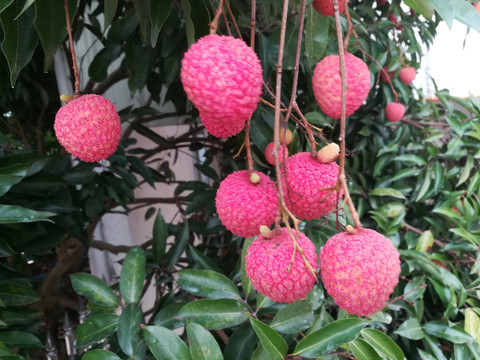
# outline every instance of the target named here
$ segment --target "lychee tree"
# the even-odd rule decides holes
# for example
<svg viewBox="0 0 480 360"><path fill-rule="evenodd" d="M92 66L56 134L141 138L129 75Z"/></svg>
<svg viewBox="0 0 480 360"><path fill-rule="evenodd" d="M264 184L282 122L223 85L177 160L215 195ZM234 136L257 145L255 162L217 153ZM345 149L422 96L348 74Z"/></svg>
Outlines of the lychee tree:
<svg viewBox="0 0 480 360"><path fill-rule="evenodd" d="M75 351L77 358L88 359L480 359L480 303L478 297L480 222L480 175L478 168L480 129L480 102L477 98L459 99L439 88L431 100L411 83L420 65L423 47L432 43L438 23L457 20L480 32L480 16L469 1L300 1L106 0L100 3L84 0L8 0L0 3L0 20L2 25L0 155L0 348L2 359L66 358ZM144 208L146 219L155 218L151 239L140 246L116 246L97 241L93 232L102 215ZM90 274L85 252L88 247L125 255L118 283L109 284ZM209 181L177 181L168 160L184 148L204 154L195 166ZM60 49L71 63L72 94L58 94L52 55ZM149 94L145 103L113 109L104 92L123 83L127 92ZM162 137L148 125L180 115L189 129L174 137ZM101 46L88 67L75 55L75 46L89 32ZM176 184L174 197L136 198L133 191L141 185ZM180 221L167 223L157 205L177 203ZM156 289L153 309L143 307L146 288L153 284ZM132 134L152 141L150 149L137 146ZM74 330L75 344L57 340L62 325L65 338ZM171 112L158 111L168 102L175 110ZM119 136L117 111L123 128Z"/></svg>

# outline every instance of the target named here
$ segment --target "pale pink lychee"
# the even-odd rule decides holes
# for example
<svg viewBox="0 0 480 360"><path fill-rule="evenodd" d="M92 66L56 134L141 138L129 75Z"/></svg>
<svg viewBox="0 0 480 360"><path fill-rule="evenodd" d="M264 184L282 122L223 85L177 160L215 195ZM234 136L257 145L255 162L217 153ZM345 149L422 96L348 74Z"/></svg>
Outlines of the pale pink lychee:
<svg viewBox="0 0 480 360"><path fill-rule="evenodd" d="M320 252L320 259L321 279L328 293L339 307L351 314L362 315L369 315L383 309L399 280L400 266L399 253L390 240L376 231L368 229L358 229L354 235L344 232L337 234L330 238Z"/></svg>
<svg viewBox="0 0 480 360"><path fill-rule="evenodd" d="M306 265L297 248L292 262L292 256L294 251L293 242L286 228L282 228L280 235L273 231L273 236L267 239L261 235L256 238L248 248L245 258L245 264L246 276L250 279L255 290L274 301L290 303L304 298L312 289L316 281L316 277ZM295 240L302 250L308 263L316 274L318 267L318 257L314 245L311 240L302 233L299 233ZM294 237L296 232L292 230Z"/></svg>
<svg viewBox="0 0 480 360"><path fill-rule="evenodd" d="M314 0L312 4L315 10L325 16L334 16L333 0ZM344 0L340 0L338 1L339 13L342 13L345 9L345 5Z"/></svg>
<svg viewBox="0 0 480 360"><path fill-rule="evenodd" d="M408 85L409 84L414 80L416 75L416 69L410 66L408 66L403 68L399 71L399 79L403 82Z"/></svg>
<svg viewBox="0 0 480 360"><path fill-rule="evenodd" d="M479 14L480 14L480 2L475 2L472 4Z"/></svg>
<svg viewBox="0 0 480 360"><path fill-rule="evenodd" d="M404 105L398 102L392 102L388 104L387 103L385 110L385 114L388 120L392 122L396 122L401 120L405 112L405 108Z"/></svg>
<svg viewBox="0 0 480 360"><path fill-rule="evenodd" d="M329 55L324 58L315 66L312 79L314 95L320 107L325 114L338 120L341 116L341 96L342 92L341 87L340 64L339 55ZM349 53L345 53L345 59L347 83L346 116L350 116L360 107L370 91L371 81L370 72L366 64L359 58Z"/></svg>
<svg viewBox="0 0 480 360"><path fill-rule="evenodd" d="M258 56L244 41L228 36L223 36L212 34L200 38L184 55L181 67L181 80L185 91L188 97L199 110L202 121L206 119L210 124L207 130L214 129L212 135L219 137L226 137L233 136L243 129L246 120L250 118L257 106L262 91L263 79L262 70ZM220 133L215 131L216 126L211 126L212 121L223 122Z"/></svg>
<svg viewBox="0 0 480 360"><path fill-rule="evenodd" d="M267 161L270 165L275 165L275 159L273 153L274 143L272 142L267 145L267 146L265 150L265 157ZM281 163L282 165L284 161L288 156L288 148L284 145L280 144L278 151L278 156L280 165Z"/></svg>
<svg viewBox="0 0 480 360"><path fill-rule="evenodd" d="M285 194L285 200L288 207L298 218L309 220L319 218L327 214L336 208L337 202L337 191L331 188L337 184L338 174L338 165L334 162L322 163L318 161L316 156L312 157L311 153L303 152L288 157L285 163L284 175L282 178L282 183ZM341 189L339 198L340 200L344 192Z"/></svg>
<svg viewBox="0 0 480 360"><path fill-rule="evenodd" d="M277 211L277 195L276 186L270 178L261 172L255 172L259 175L260 179L255 185L250 180L250 176L249 172L245 170L240 170L232 173L222 180L217 191L216 198L216 207L219 218L224 226L233 233L239 236L247 237L251 237L259 234L259 229L261 225L269 226L274 222Z"/></svg>
<svg viewBox="0 0 480 360"><path fill-rule="evenodd" d="M87 94L71 100L65 105L60 108L55 117L54 128L56 136L61 145L71 154L86 162L93 162L107 159L116 149L119 143L122 129L121 125L120 118L114 105L107 99L99 95L91 94Z"/></svg>

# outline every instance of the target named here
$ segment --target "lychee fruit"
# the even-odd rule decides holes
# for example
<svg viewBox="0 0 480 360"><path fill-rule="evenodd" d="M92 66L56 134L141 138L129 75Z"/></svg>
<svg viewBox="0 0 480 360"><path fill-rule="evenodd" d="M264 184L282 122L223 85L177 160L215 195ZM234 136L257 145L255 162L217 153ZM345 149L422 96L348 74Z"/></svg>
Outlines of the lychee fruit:
<svg viewBox="0 0 480 360"><path fill-rule="evenodd" d="M373 230L360 228L353 233L343 232L335 235L328 240L320 252L320 268L322 281L328 293L339 307L351 314L362 315L370 315L382 309L392 293L399 280L400 271L401 273L399 254L397 250L389 239Z"/></svg>
<svg viewBox="0 0 480 360"><path fill-rule="evenodd" d="M282 178L282 183L285 195L285 200L288 207L298 218L303 219L310 220L322 217L336 208L338 191L332 189L337 183L339 168L335 162L322 163L319 161L308 152L301 152L287 158L284 167L284 174ZM340 190L339 199L343 194L343 190Z"/></svg>
<svg viewBox="0 0 480 360"><path fill-rule="evenodd" d="M57 138L61 145L71 154L86 162L94 162L106 159L115 151L119 143L122 129L120 118L115 107L111 101L102 96L93 94L87 94L71 100L65 105L60 108L56 115L54 125L54 130Z"/></svg>
<svg viewBox="0 0 480 360"><path fill-rule="evenodd" d="M265 152L265 157L267 161L270 165L275 165L275 159L273 153L274 143L272 142L267 145ZM288 148L284 145L280 144L280 146L278 150L278 154L279 164L283 164L284 160L288 157Z"/></svg>
<svg viewBox="0 0 480 360"><path fill-rule="evenodd" d="M279 133L280 141L281 143L285 145L289 145L293 139L293 134L291 130L287 128L281 128Z"/></svg>
<svg viewBox="0 0 480 360"><path fill-rule="evenodd" d="M341 116L341 99L342 91L340 71L340 63L338 55L329 55L324 58L315 66L312 80L314 95L320 107L324 113L332 118L339 119ZM370 72L366 64L359 58L349 53L345 53L345 59L347 83L346 116L350 116L360 107L370 91L371 81Z"/></svg>
<svg viewBox="0 0 480 360"><path fill-rule="evenodd" d="M262 68L258 57L254 51L243 41L230 36L223 36L212 34L200 38L184 55L181 67L181 81L188 97L200 112L200 117L206 126L208 132L217 137L227 137L234 136L244 128L245 122L255 110L260 99L263 82Z"/></svg>
<svg viewBox="0 0 480 360"><path fill-rule="evenodd" d="M383 81L387 83L391 81L392 78L394 73L393 71L389 72L388 70L388 66L384 66L380 71L380 76Z"/></svg>
<svg viewBox="0 0 480 360"><path fill-rule="evenodd" d="M480 14L480 2L476 2L472 4L479 14Z"/></svg>
<svg viewBox="0 0 480 360"><path fill-rule="evenodd" d="M331 0L314 0L312 4L315 10L325 16L334 16L334 12L333 1ZM345 9L345 5L344 0L338 0L339 13L342 13Z"/></svg>
<svg viewBox="0 0 480 360"><path fill-rule="evenodd" d="M408 66L403 68L399 71L399 79L403 82L408 85L409 84L414 80L416 75L416 69L410 66Z"/></svg>
<svg viewBox="0 0 480 360"><path fill-rule="evenodd" d="M276 215L278 206L276 186L270 178L261 172L254 172L259 175L259 181L254 184L250 181L250 173L245 170L241 170L232 173L222 180L217 191L216 198L216 207L219 218L224 226L229 230L236 235L246 237L251 237L259 234L259 227L262 225L270 226L274 222Z"/></svg>
<svg viewBox="0 0 480 360"><path fill-rule="evenodd" d="M391 12L388 16L388 20L389 20L395 24L396 26L398 23L398 21L396 16L392 13Z"/></svg>
<svg viewBox="0 0 480 360"><path fill-rule="evenodd" d="M247 253L245 257L245 265L246 275L251 281L254 289L276 302L289 303L294 302L303 298L313 289L316 281L316 277L308 267L302 258L298 249L295 250L295 254L292 261L292 256L294 252L294 243L286 228L282 228L280 233L273 232L274 235L267 239L261 235L256 238L247 249ZM293 236L299 235L296 238L297 245L301 248L308 263L316 274L318 267L318 257L314 245L311 240L302 233L297 233L292 229Z"/></svg>
<svg viewBox="0 0 480 360"><path fill-rule="evenodd" d="M377 6L381 6L385 5L387 1L385 0L377 0Z"/></svg>
<svg viewBox="0 0 480 360"><path fill-rule="evenodd" d="M392 122L396 122L401 120L405 112L405 108L404 105L398 102L392 102L388 104L387 103L385 110L385 114L388 120Z"/></svg>

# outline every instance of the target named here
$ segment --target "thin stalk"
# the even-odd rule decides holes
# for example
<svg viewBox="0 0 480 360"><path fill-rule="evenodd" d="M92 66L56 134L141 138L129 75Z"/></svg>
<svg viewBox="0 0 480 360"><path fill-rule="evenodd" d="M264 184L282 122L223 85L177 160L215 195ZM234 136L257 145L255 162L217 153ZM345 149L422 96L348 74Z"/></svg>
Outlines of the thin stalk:
<svg viewBox="0 0 480 360"><path fill-rule="evenodd" d="M72 66L74 74L75 79L75 83L74 98L79 97L80 95L80 79L79 72L77 64L75 51L71 24L69 12L68 0L64 0L64 4L66 19L66 27L68 34L70 46L70 51L72 59Z"/></svg>
<svg viewBox="0 0 480 360"><path fill-rule="evenodd" d="M250 42L250 46L253 50L255 42L255 38L256 18L256 0L252 0L251 3L251 23Z"/></svg>
<svg viewBox="0 0 480 360"><path fill-rule="evenodd" d="M211 23L210 24L210 29L209 33L212 34L216 34L218 27L218 22L221 15L223 11L223 0L219 0L219 3L215 13L215 15Z"/></svg>

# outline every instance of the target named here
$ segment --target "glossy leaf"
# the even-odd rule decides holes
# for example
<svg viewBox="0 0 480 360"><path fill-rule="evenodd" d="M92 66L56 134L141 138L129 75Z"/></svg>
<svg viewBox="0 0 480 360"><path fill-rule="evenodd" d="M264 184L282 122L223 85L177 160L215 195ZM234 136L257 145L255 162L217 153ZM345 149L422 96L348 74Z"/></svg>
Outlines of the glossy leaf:
<svg viewBox="0 0 480 360"><path fill-rule="evenodd" d="M245 264L245 257L247 253L248 248L252 242L253 242L254 238L246 238L243 245L242 249L241 258L241 280L243 292L244 292L247 299L254 290L252 284L250 280L246 275Z"/></svg>
<svg viewBox="0 0 480 360"><path fill-rule="evenodd" d="M371 195L380 196L385 196L397 198L402 199L406 199L402 192L398 190L391 188L376 188L371 191Z"/></svg>
<svg viewBox="0 0 480 360"><path fill-rule="evenodd" d="M279 311L275 316L270 325L272 328L281 333L295 333L306 330L313 324L314 318L314 314L311 305L305 301L297 301L288 305Z"/></svg>
<svg viewBox="0 0 480 360"><path fill-rule="evenodd" d="M169 304L160 310L155 316L151 324L164 327L170 329L174 329L180 327L184 325L183 321L178 319L178 314L180 310L187 302L180 302L174 303Z"/></svg>
<svg viewBox="0 0 480 360"><path fill-rule="evenodd" d="M405 4L407 5L414 10L429 19L431 19L435 11L435 9L431 3L427 0L405 0Z"/></svg>
<svg viewBox="0 0 480 360"><path fill-rule="evenodd" d="M122 51L121 46L117 44L113 44L105 47L98 52L93 59L88 69L88 73L91 79L96 82L101 82L107 77L108 73L108 69L112 62L119 57Z"/></svg>
<svg viewBox="0 0 480 360"><path fill-rule="evenodd" d="M118 342L123 352L129 356L133 356L138 345L140 340L139 336L141 321L142 323L143 316L141 308L134 304L130 304L125 307L122 312L119 319L118 324L118 330L117 334L118 338Z"/></svg>
<svg viewBox="0 0 480 360"><path fill-rule="evenodd" d="M118 5L118 0L104 0L104 32L106 31L112 22L113 19L116 13Z"/></svg>
<svg viewBox="0 0 480 360"><path fill-rule="evenodd" d="M128 86L131 92L141 89L145 85L150 65L150 55L148 47L142 46L142 44L134 39L132 39L125 45L126 64L129 71ZM138 0L137 3L142 2L148 2L143 0Z"/></svg>
<svg viewBox="0 0 480 360"><path fill-rule="evenodd" d="M1 13L15 0L0 0L0 13Z"/></svg>
<svg viewBox="0 0 480 360"><path fill-rule="evenodd" d="M471 335L456 325L451 327L447 324L441 321L431 321L426 323L423 328L426 333L432 336L438 337L449 341L455 344L463 344L468 343L474 341Z"/></svg>
<svg viewBox="0 0 480 360"><path fill-rule="evenodd" d="M20 331L0 331L0 341L8 347L11 348L15 347L32 348L43 348L44 344L34 335L26 332Z"/></svg>
<svg viewBox="0 0 480 360"><path fill-rule="evenodd" d="M369 328L367 329L363 329L361 332L362 337L379 353L383 354L388 358L394 360L404 360L404 355L400 347L388 336L384 333L376 329Z"/></svg>
<svg viewBox="0 0 480 360"><path fill-rule="evenodd" d="M465 311L465 322L464 327L465 331L478 341L480 333L480 318L475 312L475 311L470 308L466 308Z"/></svg>
<svg viewBox="0 0 480 360"><path fill-rule="evenodd" d="M120 290L122 297L127 304L136 304L140 299L142 292L145 275L145 271L146 257L145 252L140 246L136 246L129 251L124 259L120 277Z"/></svg>
<svg viewBox="0 0 480 360"><path fill-rule="evenodd" d="M240 299L240 295L236 286L230 279L223 275L213 271L207 270L194 270L187 269L180 271L178 280L177 281L178 285L183 289L195 295L215 299L227 298L236 299Z"/></svg>
<svg viewBox="0 0 480 360"><path fill-rule="evenodd" d="M300 355L306 357L317 357L336 349L336 348L357 338L363 327L368 323L361 319L343 319L341 320L337 320L308 335L299 342L295 348L294 355Z"/></svg>
<svg viewBox="0 0 480 360"><path fill-rule="evenodd" d="M143 46L147 45L150 40L150 30L151 26L150 21L150 1L140 0L133 0L133 4L134 4L137 15L140 25L140 30Z"/></svg>
<svg viewBox="0 0 480 360"><path fill-rule="evenodd" d="M4 284L0 284L0 298L5 306L22 306L31 304L39 300L39 297L35 291L30 286L20 283L6 283Z"/></svg>
<svg viewBox="0 0 480 360"><path fill-rule="evenodd" d="M186 327L189 344L192 360L223 360L223 356L219 346L212 334L200 325L195 323L189 322Z"/></svg>
<svg viewBox="0 0 480 360"><path fill-rule="evenodd" d="M423 330L419 322L416 318L410 318L401 324L394 332L395 333L405 338L412 340L419 340L423 338L424 336Z"/></svg>
<svg viewBox="0 0 480 360"><path fill-rule="evenodd" d="M171 248L167 255L168 259L167 269L171 269L177 262L181 255L185 250L187 246L190 235L190 233L188 221L185 222L178 232L175 237L175 244Z"/></svg>
<svg viewBox="0 0 480 360"><path fill-rule="evenodd" d="M283 360L287 352L288 348L286 341L273 329L264 323L260 321L250 317L250 321L253 328L259 339L262 346L267 354L269 359L276 360Z"/></svg>
<svg viewBox="0 0 480 360"><path fill-rule="evenodd" d="M192 360L189 349L176 333L166 328L159 326L144 326L143 332L147 345L157 360Z"/></svg>
<svg viewBox="0 0 480 360"><path fill-rule="evenodd" d="M166 0L162 1L154 0L150 0L150 10L151 32L151 37L150 41L152 47L156 47L157 39L164 23L169 15L172 8L173 0Z"/></svg>
<svg viewBox="0 0 480 360"><path fill-rule="evenodd" d="M427 230L423 232L420 236L415 250L421 252L427 252L428 249L432 247L434 240L432 232L429 230Z"/></svg>
<svg viewBox="0 0 480 360"><path fill-rule="evenodd" d="M224 354L225 360L242 360L250 358L256 346L258 341L258 337L249 323L246 323L234 331L230 337L225 347Z"/></svg>
<svg viewBox="0 0 480 360"><path fill-rule="evenodd" d="M322 15L317 11L316 11L312 5L306 6L306 17L307 15L305 38L305 50L307 63L312 69L324 55L326 51L328 43L329 25L329 18Z"/></svg>
<svg viewBox="0 0 480 360"><path fill-rule="evenodd" d="M13 205L4 205L0 204L0 224L23 223L35 222L40 221L44 221L53 222L48 218L56 215L50 212L38 211L32 210L24 207Z"/></svg>
<svg viewBox="0 0 480 360"><path fill-rule="evenodd" d="M121 360L121 358L117 355L116 354L111 352L111 351L100 349L96 349L94 350L90 350L84 354L81 358L81 360Z"/></svg>
<svg viewBox="0 0 480 360"><path fill-rule="evenodd" d="M382 360L382 358L370 344L364 340L359 338L350 343L350 349L354 355L357 360Z"/></svg>
<svg viewBox="0 0 480 360"><path fill-rule="evenodd" d="M168 233L167 225L163 216L160 209L158 211L155 220L153 228L153 238L152 249L153 257L154 261L158 264L165 255Z"/></svg>
<svg viewBox="0 0 480 360"><path fill-rule="evenodd" d="M90 274L86 273L76 273L71 276L72 285L75 291L80 295L84 296L91 301L96 304L100 306L107 307L117 307L119 304L117 296L110 288L107 284L98 278Z"/></svg>
<svg viewBox="0 0 480 360"><path fill-rule="evenodd" d="M183 321L192 321L197 323L210 330L221 329L237 325L247 320L247 315L249 311L248 307L243 303L230 299L203 299L188 303L181 308L179 315Z"/></svg>
<svg viewBox="0 0 480 360"><path fill-rule="evenodd" d="M75 331L76 345L79 347L85 347L96 343L106 338L115 332L119 321L119 317L113 314L101 313L88 317L86 321L78 326Z"/></svg>

